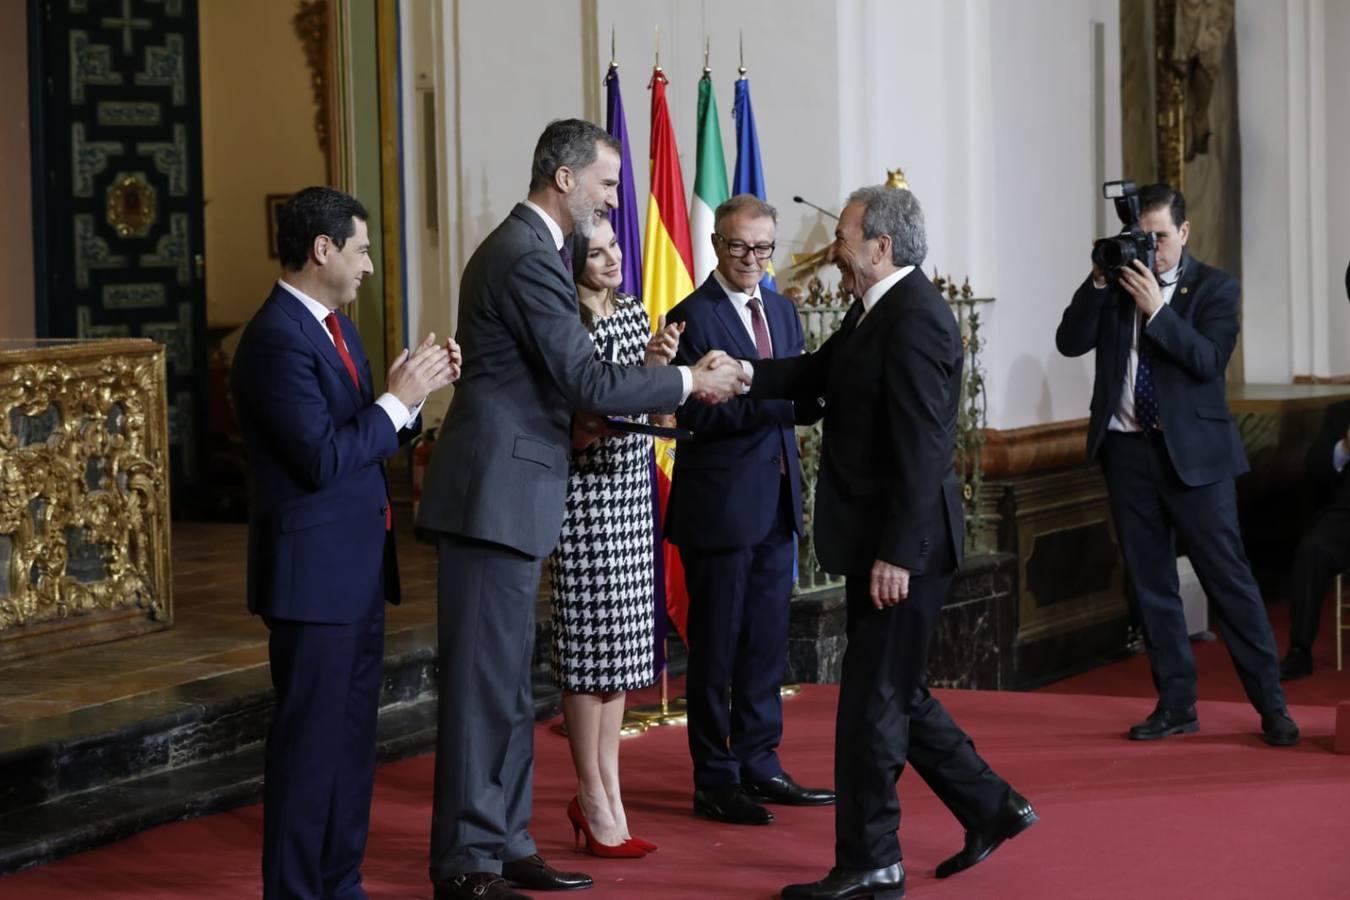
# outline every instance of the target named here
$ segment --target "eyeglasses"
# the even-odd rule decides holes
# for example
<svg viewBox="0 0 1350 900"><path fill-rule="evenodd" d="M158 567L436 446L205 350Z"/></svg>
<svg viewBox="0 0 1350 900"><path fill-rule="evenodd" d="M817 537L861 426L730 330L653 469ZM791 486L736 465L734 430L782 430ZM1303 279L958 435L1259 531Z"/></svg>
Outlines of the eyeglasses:
<svg viewBox="0 0 1350 900"><path fill-rule="evenodd" d="M751 245L739 240L730 240L719 234L715 234L715 236L733 257L743 258L749 253L753 251L755 257L762 260L770 258L775 251L776 243L760 244Z"/></svg>

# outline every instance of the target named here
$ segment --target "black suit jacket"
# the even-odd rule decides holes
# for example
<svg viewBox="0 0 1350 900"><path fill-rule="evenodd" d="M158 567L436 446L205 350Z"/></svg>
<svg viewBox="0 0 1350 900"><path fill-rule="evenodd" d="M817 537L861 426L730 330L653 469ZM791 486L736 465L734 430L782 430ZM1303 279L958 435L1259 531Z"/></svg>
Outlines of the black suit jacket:
<svg viewBox="0 0 1350 900"><path fill-rule="evenodd" d="M1195 487L1246 473L1249 465L1225 398L1225 370L1239 334L1239 285L1231 276L1184 253L1181 276L1169 304L1164 305L1140 333L1140 342L1148 341L1152 352L1152 370L1163 434L1172 464L1184 484ZM1056 347L1064 356L1075 357L1096 349L1095 374L1088 434L1088 456L1098 456L1112 417L1119 409L1137 308L1129 294L1111 286L1097 290L1090 276L1075 293L1056 332Z"/></svg>
<svg viewBox="0 0 1350 900"><path fill-rule="evenodd" d="M463 273L457 338L465 361L425 479L418 521L421 527L508 546L532 557L546 556L556 544L563 522L570 455L570 425L574 410L616 415L677 408L684 383L675 367L624 367L596 360L594 342L580 321L577 293L544 221L522 203L488 236L471 257Z"/></svg>
<svg viewBox="0 0 1350 900"><path fill-rule="evenodd" d="M827 571L852 576L866 575L877 558L905 568L915 575L950 573L962 558L964 523L959 486L953 469L955 436L963 361L959 328L947 303L918 267L891 288L860 323L862 303L854 303L837 332L814 353L792 359L756 360L750 397L791 397L808 402L820 394L825 397L822 456L816 492L814 538L820 562Z"/></svg>
<svg viewBox="0 0 1350 900"><path fill-rule="evenodd" d="M1333 466L1335 444L1345 437L1350 424L1350 401L1344 401L1327 407L1318 434L1309 448L1306 458L1306 483L1312 498L1312 508L1323 510L1333 508L1350 509L1350 463L1338 473Z"/></svg>
<svg viewBox="0 0 1350 900"><path fill-rule="evenodd" d="M665 527L665 538L683 548L715 549L752 546L763 540L777 520L781 479L785 469L789 482L795 527L801 531L801 478L795 424L811 424L820 417L820 403L738 398L713 406L690 399L677 413L679 424L694 431L694 440L682 442L676 455ZM758 351L721 284L711 274L703 285L668 312L667 323L685 323L676 361L690 366L710 350L721 349L736 357L756 358ZM762 289L766 320L775 358L796 357L804 352L805 338L795 307L784 296Z"/></svg>
<svg viewBox="0 0 1350 900"><path fill-rule="evenodd" d="M360 387L355 386L323 325L290 293L278 285L244 330L232 364L231 385L249 469L250 503L247 598L250 611L266 616L307 622L352 623L366 614L371 597L382 589L388 603L400 600L393 532L385 529L388 494L382 464L421 429L420 416L396 434L386 413L375 405L371 370L354 325L344 316L339 316L344 339L359 373Z"/></svg>

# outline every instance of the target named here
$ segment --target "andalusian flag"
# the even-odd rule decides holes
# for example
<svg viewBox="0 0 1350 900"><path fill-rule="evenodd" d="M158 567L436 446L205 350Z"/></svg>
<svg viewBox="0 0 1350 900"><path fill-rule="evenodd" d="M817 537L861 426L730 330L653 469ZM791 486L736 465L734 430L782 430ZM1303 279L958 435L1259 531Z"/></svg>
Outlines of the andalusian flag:
<svg viewBox="0 0 1350 900"><path fill-rule="evenodd" d="M717 261L710 237L714 229L714 213L718 206L730 196L712 81L706 71L698 85L697 128L697 164L693 198L690 215L690 231L693 249L693 281L700 285L716 267Z"/></svg>
<svg viewBox="0 0 1350 900"><path fill-rule="evenodd" d="M642 299L655 331L659 319L694 290L689 224L685 209L685 196L678 155L666 99L666 78L658 68L652 76L651 137L651 186L644 231L642 281ZM666 607L681 636L687 641L688 598L683 571L676 548L664 543ZM668 499L675 449L674 441L656 439L656 452L659 505L663 519Z"/></svg>
<svg viewBox="0 0 1350 900"><path fill-rule="evenodd" d="M735 83L734 115L737 133L737 158L733 189L734 194L750 193L767 202L760 150L750 96L748 79L743 75ZM773 264L768 260L761 285L770 290L776 290Z"/></svg>

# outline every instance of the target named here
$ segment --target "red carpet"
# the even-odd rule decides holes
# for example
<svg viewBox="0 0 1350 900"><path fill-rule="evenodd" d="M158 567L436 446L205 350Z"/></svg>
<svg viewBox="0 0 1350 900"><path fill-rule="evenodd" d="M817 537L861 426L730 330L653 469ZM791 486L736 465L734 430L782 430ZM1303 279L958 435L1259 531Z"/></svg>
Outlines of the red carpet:
<svg viewBox="0 0 1350 900"><path fill-rule="evenodd" d="M1311 677L1285 683L1284 688L1290 706L1316 705L1333 705L1350 699L1350 657L1344 670L1335 670L1334 597L1328 596L1323 605L1321 626L1313 651L1315 669ZM1146 655L1141 655L1056 682L1042 690L1058 693L1094 694L1147 698L1155 697ZM1246 698L1226 648L1221 640L1192 644L1196 661L1199 694L1202 699L1240 701L1244 703ZM1269 605L1270 618L1281 658L1288 647L1288 606L1281 601ZM1350 655L1350 634L1347 634L1345 652Z"/></svg>
<svg viewBox="0 0 1350 900"><path fill-rule="evenodd" d="M1294 709L1307 739L1291 751L1267 748L1258 738L1255 714L1242 703L1203 702L1200 734L1153 744L1127 743L1122 730L1150 710L1152 698L947 691L940 696L972 733L987 759L1035 802L1043 821L979 867L945 882L932 878L933 867L962 842L959 827L917 777L908 772L900 782L905 815L902 831L911 897L1034 900L1134 898L1343 898L1350 895L1350 758L1329 753L1334 710L1325 706ZM814 879L826 871L832 859L832 815L829 809L778 809L778 822L767 828L718 827L689 815L690 780L684 729L657 730L623 744L627 805L638 834L662 844L660 852L640 861L606 861L575 854L562 810L573 790L565 740L541 725L537 733L536 839L552 862L592 872L598 884L587 898L769 898L790 881ZM260 808L255 807L154 829L115 845L0 880L0 898L105 898L148 900L257 897ZM381 768L365 873L372 898L430 898L426 865L432 761L429 755ZM787 726L783 756L789 771L806 784L830 784L835 688L810 687L786 704Z"/></svg>

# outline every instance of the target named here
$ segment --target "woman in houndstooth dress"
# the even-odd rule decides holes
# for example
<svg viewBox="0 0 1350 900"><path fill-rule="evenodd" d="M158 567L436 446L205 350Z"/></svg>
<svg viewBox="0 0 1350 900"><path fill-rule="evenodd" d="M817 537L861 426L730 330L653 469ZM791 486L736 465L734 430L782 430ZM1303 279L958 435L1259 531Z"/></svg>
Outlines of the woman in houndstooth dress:
<svg viewBox="0 0 1350 900"><path fill-rule="evenodd" d="M566 513L559 543L552 557L552 662L555 681L563 691L563 709L578 779L578 794L568 818L584 820L607 855L642 855L648 843L630 838L619 789L618 746L626 691L653 684L653 516L649 464L651 437L608 432L601 417L577 412L573 428L574 451L569 477ZM609 222L600 222L588 242L578 236L573 243L573 266L582 315L600 358L622 365L663 365L673 357L678 338L674 327L652 336L646 311L634 298L615 292L622 280L621 253Z"/></svg>

